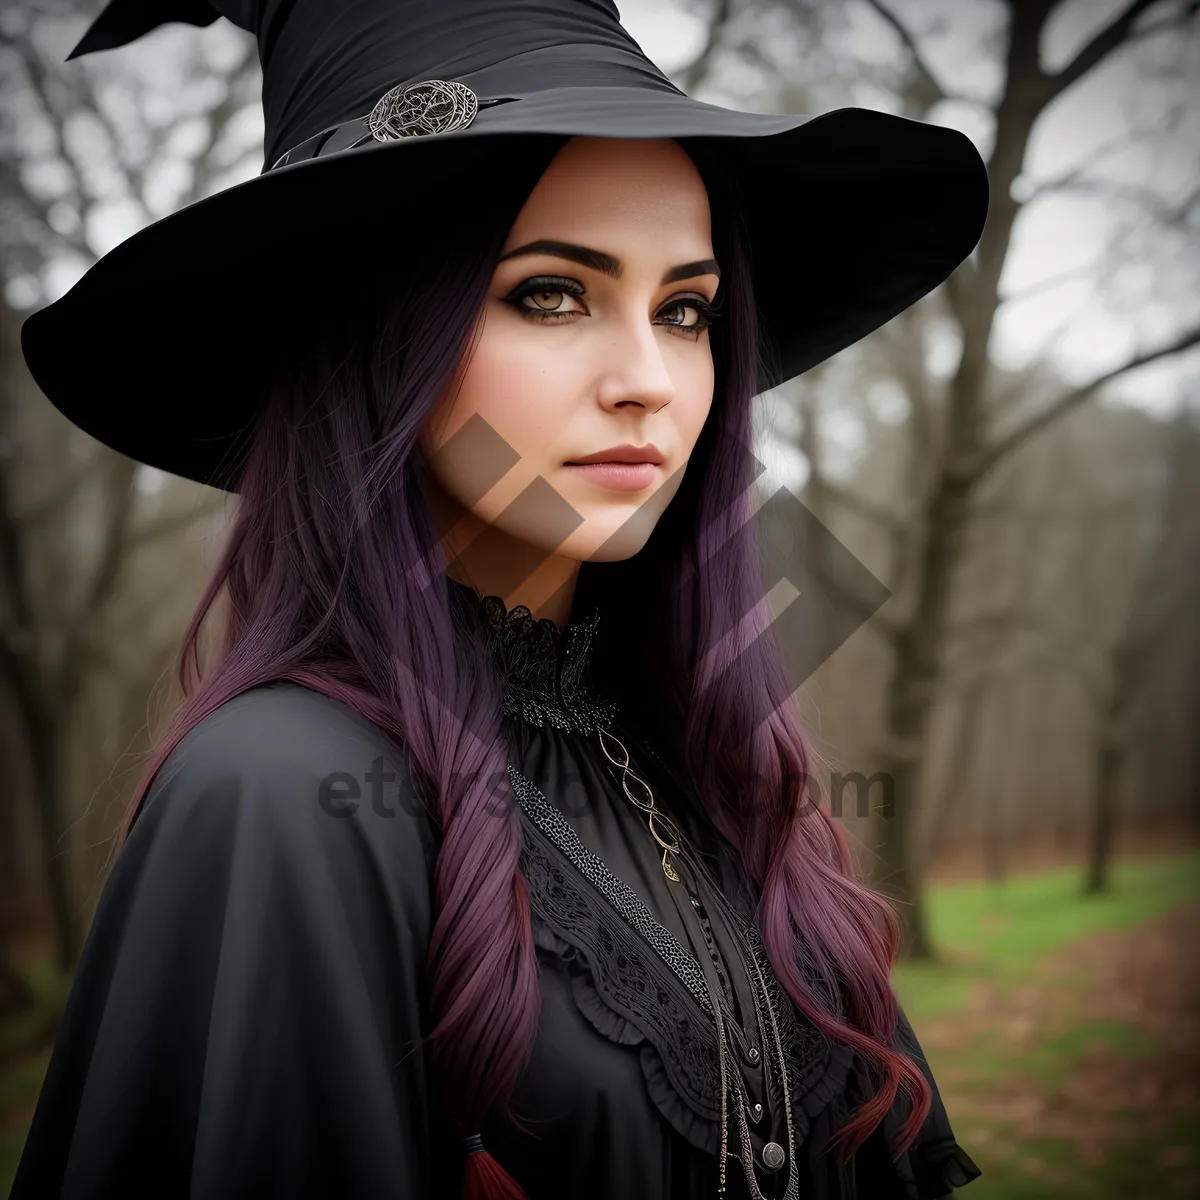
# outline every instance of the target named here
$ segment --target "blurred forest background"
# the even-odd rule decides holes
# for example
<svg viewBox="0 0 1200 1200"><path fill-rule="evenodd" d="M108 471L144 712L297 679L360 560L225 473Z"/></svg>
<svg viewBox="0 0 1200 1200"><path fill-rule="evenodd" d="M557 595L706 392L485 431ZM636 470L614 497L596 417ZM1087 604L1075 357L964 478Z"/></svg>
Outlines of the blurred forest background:
<svg viewBox="0 0 1200 1200"><path fill-rule="evenodd" d="M873 880L900 902L910 941L896 984L928 1051L961 1139L986 1172L971 1197L1186 1197L1200 1194L1200 1040L1196 944L1200 920L1200 314L1200 4L1185 0L619 0L623 21L651 57L697 98L752 111L804 113L854 103L958 127L974 139L990 166L992 208L980 247L945 286L868 339L759 402L761 448L770 490L787 486L892 594L802 688L815 750L826 769L894 779L895 806L845 792L843 812ZM117 53L62 61L100 5L30 0L0 7L0 756L7 780L0 801L0 1188L14 1170L73 968L106 873L113 831L172 689L172 657L232 511L228 497L121 459L66 424L27 377L18 343L23 316L62 294L99 255L146 224L261 169L260 75L253 39L221 21L205 30L173 25ZM839 589L836 602L853 615L854 589Z"/></svg>

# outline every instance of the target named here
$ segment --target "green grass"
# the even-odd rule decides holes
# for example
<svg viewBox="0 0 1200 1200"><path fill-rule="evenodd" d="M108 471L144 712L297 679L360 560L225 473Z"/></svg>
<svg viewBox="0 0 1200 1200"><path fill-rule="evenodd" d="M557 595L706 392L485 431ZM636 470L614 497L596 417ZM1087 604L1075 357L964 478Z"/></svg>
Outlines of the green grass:
<svg viewBox="0 0 1200 1200"><path fill-rule="evenodd" d="M960 1194L970 1200L1194 1200L1195 1193L1184 1183L1173 1185L1166 1176L1182 1158L1194 1162L1196 1149L1200 1144L1200 1118L1193 1117L1176 1124L1165 1137L1144 1133L1139 1127L1139 1114L1131 1112L1127 1134L1120 1144L1110 1149L1102 1167L1085 1167L1079 1163L1073 1145L1060 1139L1035 1138L988 1155L974 1154L985 1174ZM980 1132L969 1122L956 1122L956 1133L967 1144Z"/></svg>
<svg viewBox="0 0 1200 1200"><path fill-rule="evenodd" d="M57 965L45 958L23 964L20 969L34 996L34 1003L23 1011L0 1020L0 1062L20 1053L22 1049L43 1039L47 1030L55 1027L65 1006L70 990L70 979L62 974ZM0 1102L0 1111L5 1106Z"/></svg>
<svg viewBox="0 0 1200 1200"><path fill-rule="evenodd" d="M10 1114L19 1113L31 1113L38 1096L49 1061L50 1053L48 1049L34 1056L10 1062L0 1072L0 1196L9 1196L25 1139L24 1123L15 1123Z"/></svg>
<svg viewBox="0 0 1200 1200"><path fill-rule="evenodd" d="M1029 1053L1009 1058L1003 1065L1005 1069L1019 1069L1048 1089L1061 1080L1070 1065L1091 1054L1102 1053L1110 1057L1145 1058L1162 1051L1161 1040L1147 1031L1110 1020L1095 1020L1078 1025L1060 1034L1046 1037Z"/></svg>
<svg viewBox="0 0 1200 1200"><path fill-rule="evenodd" d="M36 1101L49 1060L49 1049L35 1056L9 1064L0 1075L0 1112L32 1104Z"/></svg>
<svg viewBox="0 0 1200 1200"><path fill-rule="evenodd" d="M932 888L928 900L932 934L940 953L938 962L900 964L894 985L919 1035L922 1021L960 1013L979 982L1014 990L1033 979L1042 960L1079 939L1103 930L1132 930L1200 895L1200 854L1168 859L1119 863L1114 870L1111 891L1099 896L1083 895L1081 871L1061 870L1011 878L1002 886L974 883ZM962 1194L975 1200L1191 1200L1181 1163L1194 1162L1200 1143L1200 1113L1192 1116L1164 1134L1149 1127L1148 1115L1129 1108L1121 1117L1120 1143L1106 1147L1103 1165L1084 1164L1071 1142L1046 1137L1019 1141L1013 1130L995 1122L950 1114L958 1137L985 1173ZM1093 1020L1041 1038L1024 1054L1012 1054L984 1031L957 1053L932 1059L935 1074L951 1068L969 1093L986 1093L993 1081L1021 1076L1052 1094L1084 1059L1098 1054L1137 1059L1163 1052L1156 1038L1140 1028L1109 1020Z"/></svg>
<svg viewBox="0 0 1200 1200"><path fill-rule="evenodd" d="M1080 1162L1076 1147L1065 1139L1046 1137L1024 1138L1002 1122L955 1115L951 1104L951 1116L957 1137L985 1173L964 1195L973 1200L1041 1200L1056 1197L1084 1200L1144 1200L1192 1199L1193 1193L1171 1184L1180 1161L1195 1161L1195 1149L1200 1146L1200 1113L1165 1131L1151 1129L1149 1115L1131 1106L1119 1111L1121 1134L1116 1144L1105 1145L1105 1161L1098 1166ZM1050 1097L1084 1059L1099 1054L1136 1059L1162 1052L1157 1039L1140 1030L1113 1021L1090 1021L1059 1035L1045 1038L1027 1054L1006 1056L989 1050L984 1041L953 1057L955 1068L969 1071L967 1093L986 1095L994 1081L1011 1079L1017 1072ZM934 1060L935 1075L947 1062Z"/></svg>
<svg viewBox="0 0 1200 1200"><path fill-rule="evenodd" d="M6 1196L10 1194L15 1178L16 1171L24 1145L25 1137L23 1132L0 1129L0 1195Z"/></svg>
<svg viewBox="0 0 1200 1200"><path fill-rule="evenodd" d="M24 1121L36 1103L50 1058L49 1042L69 995L70 983L50 960L26 963L23 972L36 1001L25 1011L0 1020L0 1174L0 1196L8 1197L25 1140Z"/></svg>
<svg viewBox="0 0 1200 1200"><path fill-rule="evenodd" d="M932 937L941 957L937 963L900 963L895 972L895 987L912 1022L962 1010L976 981L988 980L1013 987L1030 976L1038 960L1097 930L1129 930L1200 895L1200 853L1167 859L1116 863L1109 892L1094 896L1083 895L1081 871L1068 869L1014 877L1002 885L980 883L958 884L931 889L927 900Z"/></svg>

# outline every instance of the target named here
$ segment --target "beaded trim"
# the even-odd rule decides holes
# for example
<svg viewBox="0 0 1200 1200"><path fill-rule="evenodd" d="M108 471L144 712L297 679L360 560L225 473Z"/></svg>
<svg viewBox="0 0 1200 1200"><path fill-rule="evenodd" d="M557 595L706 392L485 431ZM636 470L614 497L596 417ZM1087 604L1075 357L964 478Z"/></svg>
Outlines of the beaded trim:
<svg viewBox="0 0 1200 1200"><path fill-rule="evenodd" d="M610 904L621 917L640 934L680 980L705 1012L711 1016L712 1006L705 976L696 958L657 920L639 897L607 867L603 860L585 847L572 826L536 786L510 764L508 770L513 791L521 807L542 831Z"/></svg>

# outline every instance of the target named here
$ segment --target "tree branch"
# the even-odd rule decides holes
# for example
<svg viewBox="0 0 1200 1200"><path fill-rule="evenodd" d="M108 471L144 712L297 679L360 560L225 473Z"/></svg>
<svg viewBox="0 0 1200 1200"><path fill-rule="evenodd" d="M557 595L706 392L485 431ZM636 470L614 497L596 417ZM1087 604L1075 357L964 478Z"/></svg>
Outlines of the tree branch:
<svg viewBox="0 0 1200 1200"><path fill-rule="evenodd" d="M67 145L64 119L51 98L48 75L35 49L24 36L8 35L0 31L0 45L5 45L14 50L21 62L36 101L52 131L57 152L67 166L72 182L72 199L81 219L93 197L86 187L83 167Z"/></svg>
<svg viewBox="0 0 1200 1200"><path fill-rule="evenodd" d="M1099 31L1083 46L1072 60L1058 72L1046 77L1048 88L1047 102L1052 99L1092 70L1120 46L1136 38L1173 26L1182 26L1195 11L1195 5L1191 3L1177 19L1156 25L1135 34L1132 29L1139 16L1158 0L1133 0L1113 21Z"/></svg>
<svg viewBox="0 0 1200 1200"><path fill-rule="evenodd" d="M1052 193L1057 194L1069 193L1081 196L1106 198L1118 198L1136 203L1148 211L1160 223L1170 225L1178 224L1185 218L1195 204L1200 192L1194 191L1179 203L1172 203L1163 196L1149 188L1125 181L1097 178L1079 174L1074 178L1062 178L1051 185L1039 186L1036 191L1036 199Z"/></svg>
<svg viewBox="0 0 1200 1200"><path fill-rule="evenodd" d="M225 96L207 115L208 125L208 139L204 148L195 158L192 182L177 207L185 207L200 199L215 172L214 155L229 124L245 106L240 96L242 80L248 75L257 75L259 69L256 41L248 36L241 57L232 69L228 78Z"/></svg>
<svg viewBox="0 0 1200 1200"><path fill-rule="evenodd" d="M7 679L17 698L19 712L23 715L42 711L43 694L40 671L35 657L36 643L34 636L34 606L28 592L25 565L25 548L11 510L8 481L0 463L0 679ZM4 307L5 318L12 314Z"/></svg>
<svg viewBox="0 0 1200 1200"><path fill-rule="evenodd" d="M821 488L824 495L847 511L877 526L894 537L901 539L908 537L910 531L908 523L880 505L861 494L832 481L826 476L822 476Z"/></svg>
<svg viewBox="0 0 1200 1200"><path fill-rule="evenodd" d="M82 650L94 621L109 600L119 580L127 549L129 520L134 504L134 482L138 466L133 461L114 455L105 489L106 508L100 552L95 571L86 589L85 599L71 623L70 632L59 670L55 674L54 688L55 704L66 707L75 700L86 674L86 657Z"/></svg>
<svg viewBox="0 0 1200 1200"><path fill-rule="evenodd" d="M1043 628L1045 622L1036 611L1015 607L987 612L983 612L949 623L948 634L961 638L984 638L997 639L1017 631L1036 631Z"/></svg>
<svg viewBox="0 0 1200 1200"><path fill-rule="evenodd" d="M1140 488L1125 491L1096 502L1072 505L1043 503L1027 504L998 498L972 505L969 511L971 522L992 520L1025 522L1040 527L1061 523L1079 522L1092 525L1102 521L1127 518L1141 506L1155 502L1159 496L1159 490Z"/></svg>
<svg viewBox="0 0 1200 1200"><path fill-rule="evenodd" d="M1102 279L1107 284L1129 260L1128 243L1145 229L1145 213L1131 206L1120 209L1104 252L1091 261L1033 283L1024 288L1006 292L999 297L998 304L1019 303L1067 283L1086 280L1098 287ZM1170 202L1165 198L1130 185L1116 184L1110 189L1105 186L1105 181L1097 181L1097 191L1103 192L1107 190L1137 203L1151 214L1162 229L1187 228L1190 215L1200 201L1200 187L1177 202ZM1071 323L1073 313L1064 310L1064 315L1055 327L1044 331L1040 342L1043 347L1053 345L1062 329Z"/></svg>
<svg viewBox="0 0 1200 1200"><path fill-rule="evenodd" d="M121 460L114 464L110 480L106 490L107 511L100 559L89 590L86 612L90 614L99 610L108 600L118 578L128 540L130 519L134 505L137 466L131 461Z"/></svg>
<svg viewBox="0 0 1200 1200"><path fill-rule="evenodd" d="M1069 283L1092 278L1096 269L1092 263L1081 267L1073 268L1053 274L1023 288L1006 292L998 297L998 305L1019 303Z"/></svg>
<svg viewBox="0 0 1200 1200"><path fill-rule="evenodd" d="M1200 325L1186 331L1170 343L1140 354L1066 394L973 458L961 471L961 477L973 485L1005 458L1036 434L1088 400L1099 390L1118 377L1159 360L1187 350L1200 343Z"/></svg>
<svg viewBox="0 0 1200 1200"><path fill-rule="evenodd" d="M154 216L147 206L145 200L147 166L153 159L155 151L151 152L143 166L136 166L122 153L121 134L116 124L105 110L92 89L79 87L77 104L79 109L88 113L103 129L111 149L109 164L119 173L129 200L137 206L143 223L148 224ZM163 134L153 140L160 141Z"/></svg>
<svg viewBox="0 0 1200 1200"><path fill-rule="evenodd" d="M864 627L869 628L889 642L894 642L900 632L897 622L883 613L887 605L881 606L875 596L866 597L857 593L831 573L818 568L820 582L829 597L844 609L854 613L862 620Z"/></svg>
<svg viewBox="0 0 1200 1200"><path fill-rule="evenodd" d="M908 52L918 78L919 87L912 97L923 114L940 101L951 98L922 55L914 35L892 11L879 0L864 0L895 32Z"/></svg>
<svg viewBox="0 0 1200 1200"><path fill-rule="evenodd" d="M1190 109L1186 102L1172 105L1151 124L1135 125L1106 140L1090 152L1087 158L1056 177L1047 179L1028 189L1022 189L1021 202L1023 206L1028 206L1044 196L1058 193L1075 185L1077 181L1088 178L1085 173L1116 154L1136 148L1144 148L1147 140L1177 130L1183 118L1189 114Z"/></svg>
<svg viewBox="0 0 1200 1200"><path fill-rule="evenodd" d="M51 225L51 211L53 202L30 193L21 181L19 169L15 163L0 159L0 194L38 227L36 233L31 233L26 240L20 230L14 231L11 242L6 238L5 252L9 257L9 272L14 276L17 272L21 253L36 249L41 258L48 257L46 239L52 239L55 248L69 248L88 260L94 258L94 252L88 244L84 235L84 223L81 218L73 231L63 234Z"/></svg>

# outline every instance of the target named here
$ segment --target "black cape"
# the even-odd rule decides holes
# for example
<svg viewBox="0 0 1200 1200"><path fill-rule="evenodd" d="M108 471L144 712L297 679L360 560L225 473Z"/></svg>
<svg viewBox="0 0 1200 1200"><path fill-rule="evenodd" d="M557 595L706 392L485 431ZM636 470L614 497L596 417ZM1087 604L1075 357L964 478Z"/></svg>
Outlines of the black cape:
<svg viewBox="0 0 1200 1200"><path fill-rule="evenodd" d="M426 971L438 831L406 749L346 706L292 683L257 686L224 705L187 734L160 770L105 886L83 954L12 1192L13 1200L82 1200L143 1195L209 1200L257 1197L432 1200L459 1195L463 1160L424 1041L431 1027ZM683 983L698 962L735 1007L746 977L731 919L744 883L729 848L698 819L681 770L639 739L586 684L591 624L574 620L564 634L492 599L483 602L490 647L505 677L505 723L521 793L543 1008L532 1059L512 1099L533 1136L493 1121L482 1130L485 1145L535 1200L698 1200L716 1195L720 1112L712 1024ZM902 1102L848 1165L826 1151L827 1137L867 1093L863 1065L843 1045L830 1045L787 1004L785 1047L797 1190L806 1200L935 1200L981 1173L956 1143L938 1093L917 1144L895 1162L885 1147L903 1120ZM693 905L662 871L660 853L598 744L597 726L618 734L663 807L673 811L709 864ZM781 1087L752 1047L752 1021L736 1042L749 1093L766 1107L752 1134L756 1181L765 1197L783 1197L791 1164L772 1173L762 1165L768 1139L787 1145ZM739 1160L728 1160L729 1197L750 1195ZM902 1019L897 1040L929 1072L911 1027Z"/></svg>

